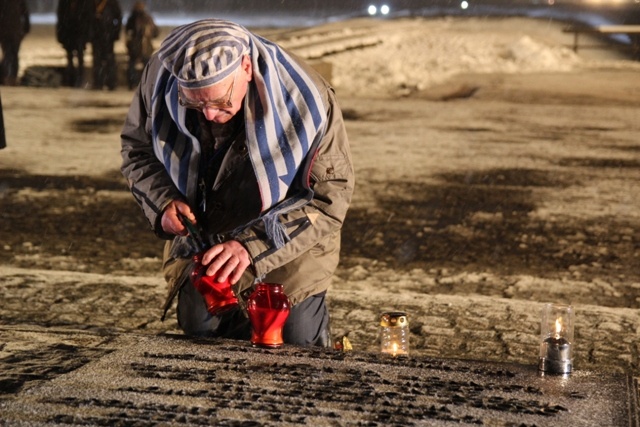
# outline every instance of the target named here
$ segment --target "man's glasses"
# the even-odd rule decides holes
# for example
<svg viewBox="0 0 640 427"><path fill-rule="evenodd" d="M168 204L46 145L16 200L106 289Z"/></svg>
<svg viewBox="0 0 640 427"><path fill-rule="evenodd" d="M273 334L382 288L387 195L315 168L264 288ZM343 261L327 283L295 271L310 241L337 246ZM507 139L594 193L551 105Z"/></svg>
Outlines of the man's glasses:
<svg viewBox="0 0 640 427"><path fill-rule="evenodd" d="M240 67L239 66L234 75L234 78L232 84L229 88L224 96L216 100L206 101L194 101L186 99L182 93L182 89L178 85L178 100L180 105L186 108L195 109L201 111L208 108L214 109L231 108L233 107L232 100L235 84Z"/></svg>

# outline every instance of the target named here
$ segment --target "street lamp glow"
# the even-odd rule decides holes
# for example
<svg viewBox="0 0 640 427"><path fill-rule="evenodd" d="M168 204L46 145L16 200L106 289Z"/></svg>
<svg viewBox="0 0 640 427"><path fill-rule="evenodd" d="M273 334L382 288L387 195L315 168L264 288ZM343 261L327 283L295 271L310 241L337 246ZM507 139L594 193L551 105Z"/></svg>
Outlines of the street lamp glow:
<svg viewBox="0 0 640 427"><path fill-rule="evenodd" d="M390 12L390 10L389 6L385 4L386 5L382 5L380 9L381 14L386 15Z"/></svg>
<svg viewBox="0 0 640 427"><path fill-rule="evenodd" d="M461 2L460 7L465 10L469 7L469 3L465 0Z"/></svg>
<svg viewBox="0 0 640 427"><path fill-rule="evenodd" d="M371 5L368 7L368 11L369 15L375 15L377 13L377 9L375 5Z"/></svg>

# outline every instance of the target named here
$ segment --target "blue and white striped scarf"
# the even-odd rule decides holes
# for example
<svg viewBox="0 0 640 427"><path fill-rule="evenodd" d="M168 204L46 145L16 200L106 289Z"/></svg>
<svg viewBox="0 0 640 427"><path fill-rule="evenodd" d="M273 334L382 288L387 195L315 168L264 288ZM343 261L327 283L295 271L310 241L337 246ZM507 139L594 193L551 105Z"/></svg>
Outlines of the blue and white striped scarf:
<svg viewBox="0 0 640 427"><path fill-rule="evenodd" d="M246 52L252 57L253 75L244 103L245 122L248 152L258 181L262 203L261 219L265 224L266 231L276 247L281 247L287 239L283 226L278 221L278 215L308 203L313 194L308 184L308 169L326 129L327 115L320 94L309 75L283 50L275 44L250 32L239 25L225 21L212 19L200 21L177 28L167 37L158 53L165 67L157 77L152 100L152 134L155 153L179 190L194 207L196 199L201 150L197 136L189 132L186 125L187 109L178 104L178 84L193 88L210 86L221 80L235 70ZM297 176L302 192L292 195L287 193ZM232 47L222 52L220 46Z"/></svg>

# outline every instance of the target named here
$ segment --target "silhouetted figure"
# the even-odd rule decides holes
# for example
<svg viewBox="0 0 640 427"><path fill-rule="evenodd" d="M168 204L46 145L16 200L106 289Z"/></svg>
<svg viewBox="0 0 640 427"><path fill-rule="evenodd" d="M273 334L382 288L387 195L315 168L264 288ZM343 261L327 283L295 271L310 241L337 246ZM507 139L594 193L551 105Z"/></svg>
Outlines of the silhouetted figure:
<svg viewBox="0 0 640 427"><path fill-rule="evenodd" d="M640 25L640 4L636 2L626 8L623 20L623 24L632 25ZM634 60L640 61L640 34L636 33L629 33L628 36L630 40L631 44L631 53Z"/></svg>
<svg viewBox="0 0 640 427"><path fill-rule="evenodd" d="M0 149L2 149L6 147L6 140L4 124L2 108L1 95L0 97Z"/></svg>
<svg viewBox="0 0 640 427"><path fill-rule="evenodd" d="M30 30L30 23L28 6L25 0L0 0L0 46L2 50L2 60L0 63L0 84L9 85L13 85L17 84L19 67L19 51L21 42L24 37Z"/></svg>
<svg viewBox="0 0 640 427"><path fill-rule="evenodd" d="M74 87L80 87L84 85L84 52L87 44L91 38L92 25L95 14L95 7L94 0L58 0L56 33L57 39L62 45L66 52L67 56L67 66L65 76L65 84Z"/></svg>
<svg viewBox="0 0 640 427"><path fill-rule="evenodd" d="M134 5L125 27L126 43L129 58L127 75L129 88L132 89L139 83L139 74L138 67L143 68L149 60L154 50L152 40L159 36L159 30L150 14L145 10L145 3L142 1L137 1Z"/></svg>
<svg viewBox="0 0 640 427"><path fill-rule="evenodd" d="M114 50L114 42L119 39L122 25L122 15L121 8L117 0L95 0L96 12L93 28L92 46L93 52L93 89L100 90L106 86L110 90L115 90L117 83L117 67Z"/></svg>

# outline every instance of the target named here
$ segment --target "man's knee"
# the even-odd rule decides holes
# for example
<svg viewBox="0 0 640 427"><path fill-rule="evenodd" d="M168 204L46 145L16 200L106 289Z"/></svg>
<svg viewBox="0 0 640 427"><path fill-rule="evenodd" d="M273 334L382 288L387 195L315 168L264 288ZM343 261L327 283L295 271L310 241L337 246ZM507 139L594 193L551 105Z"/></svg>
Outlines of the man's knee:
<svg viewBox="0 0 640 427"><path fill-rule="evenodd" d="M310 346L331 347L330 318L327 306L325 300L325 292L309 297L292 308L288 319L284 327L283 333L284 341L289 344L304 346Z"/></svg>
<svg viewBox="0 0 640 427"><path fill-rule="evenodd" d="M186 335L195 336L205 336L210 333L211 329L215 327L215 320L207 311L203 298L189 281L181 287L178 295L177 314L178 325Z"/></svg>
<svg viewBox="0 0 640 427"><path fill-rule="evenodd" d="M186 335L204 337L202 336L247 340L250 338L251 328L249 321L239 308L236 308L218 315L212 315L207 311L204 299L200 293L193 285L190 280L181 287L178 297L177 314L178 325Z"/></svg>

